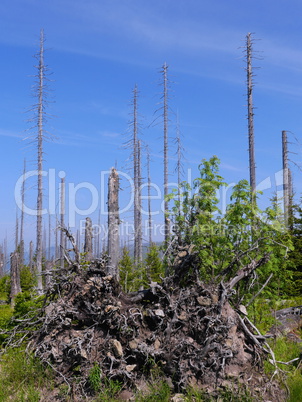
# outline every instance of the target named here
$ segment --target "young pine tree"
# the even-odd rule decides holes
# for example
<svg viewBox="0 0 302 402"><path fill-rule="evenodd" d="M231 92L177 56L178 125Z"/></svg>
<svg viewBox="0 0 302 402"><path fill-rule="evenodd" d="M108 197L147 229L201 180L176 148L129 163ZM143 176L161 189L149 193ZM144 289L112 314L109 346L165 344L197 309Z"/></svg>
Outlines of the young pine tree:
<svg viewBox="0 0 302 402"><path fill-rule="evenodd" d="M163 277L164 277L164 269L163 264L161 260L157 246L153 243L149 248L145 260L146 272L149 283L151 281L160 283L161 282Z"/></svg>

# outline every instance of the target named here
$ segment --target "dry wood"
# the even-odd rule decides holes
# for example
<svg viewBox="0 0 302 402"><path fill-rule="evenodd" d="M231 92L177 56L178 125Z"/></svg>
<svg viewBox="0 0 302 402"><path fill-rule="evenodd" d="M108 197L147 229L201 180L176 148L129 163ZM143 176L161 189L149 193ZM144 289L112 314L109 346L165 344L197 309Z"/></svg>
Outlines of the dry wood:
<svg viewBox="0 0 302 402"><path fill-rule="evenodd" d="M117 278L119 277L118 266L120 250L119 249L119 222L120 224L119 215L119 177L117 172L115 168L112 168L109 178L108 185L108 248L109 262L107 270L109 274L114 276Z"/></svg>

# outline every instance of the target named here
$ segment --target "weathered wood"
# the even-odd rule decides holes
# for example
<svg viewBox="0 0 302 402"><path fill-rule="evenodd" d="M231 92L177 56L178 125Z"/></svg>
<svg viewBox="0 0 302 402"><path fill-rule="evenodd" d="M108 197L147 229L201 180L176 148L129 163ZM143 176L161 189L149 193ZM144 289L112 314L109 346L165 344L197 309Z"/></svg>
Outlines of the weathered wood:
<svg viewBox="0 0 302 402"><path fill-rule="evenodd" d="M164 235L166 246L169 238L170 226L170 222L168 216L169 205L167 197L169 193L168 184L168 123L169 121L168 114L168 67L167 62L163 64L161 72L163 77L163 118L164 150L164 208Z"/></svg>
<svg viewBox="0 0 302 402"><path fill-rule="evenodd" d="M85 234L84 249L85 257L86 261L91 261L93 256L93 240L92 223L91 218L87 217L86 216L85 227Z"/></svg>
<svg viewBox="0 0 302 402"><path fill-rule="evenodd" d="M21 292L20 275L20 257L19 253L16 251L12 253L11 252L11 256L10 260L11 264L10 277L11 289L10 294L10 298L12 306L14 306L14 300L17 294Z"/></svg>
<svg viewBox="0 0 302 402"><path fill-rule="evenodd" d="M109 178L108 185L108 250L109 260L107 269L107 273L117 278L119 277L118 266L120 250L119 249L119 225L120 221L119 216L119 177L117 172L115 168L112 168Z"/></svg>
<svg viewBox="0 0 302 402"><path fill-rule="evenodd" d="M0 279L3 275L4 277L4 255L2 245L0 245Z"/></svg>
<svg viewBox="0 0 302 402"><path fill-rule="evenodd" d="M25 212L24 214L25 196L25 184L26 164L26 160L24 159L23 177L21 193L21 198L22 204L20 222L20 260L21 266L24 265L24 218Z"/></svg>
<svg viewBox="0 0 302 402"><path fill-rule="evenodd" d="M65 218L65 177L61 177L60 194L60 221L61 229L65 227L64 216ZM65 261L64 257L65 241L64 232L62 229L60 232L60 268L63 269L64 267L64 261Z"/></svg>
<svg viewBox="0 0 302 402"><path fill-rule="evenodd" d="M249 158L250 180L250 186L251 186L253 201L256 189L256 167L255 162L254 139L254 118L253 95L253 75L252 60L253 56L252 37L251 33L248 33L246 37L246 59L247 65L246 69L247 73L247 92L248 114L248 127L249 149Z"/></svg>
<svg viewBox="0 0 302 402"><path fill-rule="evenodd" d="M36 234L37 238L36 243L36 263L37 285L37 290L39 294L43 294L42 269L43 246L42 241L42 220L43 198L43 151L44 129L44 119L45 113L44 109L45 105L45 71L46 67L44 63L44 30L41 28L40 35L40 48L37 57L39 63L37 67L38 71L37 76L38 81L37 86L37 97L38 101L37 106L37 116L36 116L38 132L37 133L37 165L38 181L37 204L37 225Z"/></svg>
<svg viewBox="0 0 302 402"><path fill-rule="evenodd" d="M285 225L288 226L289 211L290 199L290 176L288 162L288 148L287 133L286 131L282 131L282 151L283 173L283 195L284 213L284 217Z"/></svg>
<svg viewBox="0 0 302 402"><path fill-rule="evenodd" d="M34 242L30 241L29 248L29 264L30 270L33 274L34 273L34 269L33 256L33 243Z"/></svg>

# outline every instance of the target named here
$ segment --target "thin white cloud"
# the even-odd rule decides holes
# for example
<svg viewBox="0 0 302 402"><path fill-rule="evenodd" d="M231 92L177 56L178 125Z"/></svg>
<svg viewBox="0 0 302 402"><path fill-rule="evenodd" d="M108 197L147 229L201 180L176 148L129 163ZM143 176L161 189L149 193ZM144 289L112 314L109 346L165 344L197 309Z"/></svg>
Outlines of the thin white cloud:
<svg viewBox="0 0 302 402"><path fill-rule="evenodd" d="M7 137L23 139L24 137L25 136L18 133L11 131L3 129L0 129L0 136L4 136Z"/></svg>

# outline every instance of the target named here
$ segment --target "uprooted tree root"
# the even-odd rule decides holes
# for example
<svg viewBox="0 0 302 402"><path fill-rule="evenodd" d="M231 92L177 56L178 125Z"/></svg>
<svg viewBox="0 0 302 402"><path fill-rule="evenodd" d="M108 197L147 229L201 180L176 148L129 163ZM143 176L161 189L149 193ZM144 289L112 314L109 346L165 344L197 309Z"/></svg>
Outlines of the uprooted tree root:
<svg viewBox="0 0 302 402"><path fill-rule="evenodd" d="M263 374L262 361L267 351L264 345L265 341L255 330L245 317L231 307L224 287L192 283L182 288L178 286L173 277L165 279L162 284L152 283L150 289L124 295L115 279L107 275L98 262L86 269L81 269L77 266L76 272L69 271L69 279L58 284L51 290L51 297L40 312L35 324L29 346L41 360L51 366L58 375L58 382L66 382L75 395L91 395L91 385L88 380L92 367L99 365L101 375L105 378L121 381L124 389L132 390L143 389L150 378L150 374L156 368L175 392L182 392L189 386L198 388L215 397L221 389L247 386L255 400L268 400L281 401L285 400L284 394L277 385ZM22 325L31 326L29 321L19 324L19 331Z"/></svg>

